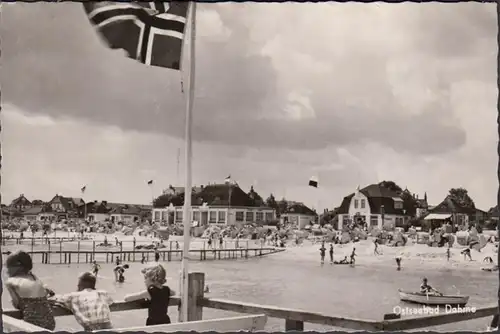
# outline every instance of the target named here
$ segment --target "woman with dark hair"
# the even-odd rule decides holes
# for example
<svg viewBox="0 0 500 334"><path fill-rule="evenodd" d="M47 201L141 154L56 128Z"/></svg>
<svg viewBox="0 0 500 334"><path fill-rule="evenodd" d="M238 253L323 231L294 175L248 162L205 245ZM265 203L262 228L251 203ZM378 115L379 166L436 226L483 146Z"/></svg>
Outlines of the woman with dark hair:
<svg viewBox="0 0 500 334"><path fill-rule="evenodd" d="M54 295L54 292L46 287L32 272L33 266L32 260L29 254L23 251L17 251L9 256L6 261L7 272L9 277L6 282L6 286L11 296L13 306L21 311L23 320L34 325L50 330L55 330L55 319L47 297Z"/></svg>

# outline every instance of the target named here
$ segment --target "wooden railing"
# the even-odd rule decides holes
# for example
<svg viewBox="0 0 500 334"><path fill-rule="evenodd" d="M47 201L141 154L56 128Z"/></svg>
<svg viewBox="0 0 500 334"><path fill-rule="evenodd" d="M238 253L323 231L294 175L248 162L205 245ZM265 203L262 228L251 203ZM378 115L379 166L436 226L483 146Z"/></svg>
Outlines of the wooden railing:
<svg viewBox="0 0 500 334"><path fill-rule="evenodd" d="M498 312L497 305L477 308L475 312L461 313L451 313L436 315L417 317L400 318L391 320L367 320L329 315L315 312L272 306L204 297L204 273L190 273L189 276L188 321L198 321L203 319L203 308L209 308L247 314L264 314L270 317L285 320L285 330L295 330L300 331L304 330L304 323L312 323L357 330L376 331L391 331L416 329L453 323L492 316ZM121 301L111 305L111 312L124 311L147 308L142 301L125 302ZM4 310L3 315L9 317L20 319L21 315L18 310ZM71 311L61 308L54 308L54 316L71 315ZM170 306L180 306L180 298L172 297L170 301ZM9 321L10 327L16 326L11 323L27 324L23 322ZM27 328L18 327L18 331L29 331Z"/></svg>

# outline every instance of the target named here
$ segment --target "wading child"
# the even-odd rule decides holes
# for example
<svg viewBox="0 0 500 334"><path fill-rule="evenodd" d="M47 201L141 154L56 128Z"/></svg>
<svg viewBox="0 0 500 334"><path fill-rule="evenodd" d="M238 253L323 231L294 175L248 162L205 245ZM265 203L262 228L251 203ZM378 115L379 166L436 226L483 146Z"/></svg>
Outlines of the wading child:
<svg viewBox="0 0 500 334"><path fill-rule="evenodd" d="M94 259L92 266L92 271L93 275L97 278L99 270L100 270L100 266Z"/></svg>
<svg viewBox="0 0 500 334"><path fill-rule="evenodd" d="M13 252L7 259L6 262L7 273L9 277L5 283L6 287L10 294L12 299L12 304L15 308L20 310L24 321L51 331L55 329L55 321L50 304L47 297L53 295L53 291L49 289L32 273L33 265L32 260L29 254L23 251Z"/></svg>
<svg viewBox="0 0 500 334"><path fill-rule="evenodd" d="M460 253L464 255L464 259L465 261L468 257L470 262L471 261L472 261L471 253L471 249L469 247L465 249Z"/></svg>
<svg viewBox="0 0 500 334"><path fill-rule="evenodd" d="M104 329L112 329L111 318L111 312L109 307L113 302L109 294L105 291L95 289L96 279L89 271L81 274L78 280L78 291L62 295L56 295L50 299L61 304L72 312L79 324L83 327L85 331L90 331Z"/></svg>
<svg viewBox="0 0 500 334"><path fill-rule="evenodd" d="M148 317L146 322L146 326L165 324L170 324L170 319L167 313L169 304L170 297L176 293L165 285L166 281L166 272L162 265L156 263L153 265L145 268L141 271L144 276L144 280L147 290L142 292L125 296L124 301L130 301L144 299L148 299Z"/></svg>
<svg viewBox="0 0 500 334"><path fill-rule="evenodd" d="M129 269L129 265L127 264L123 264L125 265L119 265L114 268L115 280L117 282L122 283L125 281L124 272L125 274L125 269Z"/></svg>

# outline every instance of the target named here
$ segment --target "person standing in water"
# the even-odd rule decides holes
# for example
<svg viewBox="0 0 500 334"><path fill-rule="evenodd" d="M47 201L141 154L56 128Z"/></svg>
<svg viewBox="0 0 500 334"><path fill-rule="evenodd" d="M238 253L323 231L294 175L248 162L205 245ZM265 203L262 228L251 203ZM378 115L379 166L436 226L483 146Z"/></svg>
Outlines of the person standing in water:
<svg viewBox="0 0 500 334"><path fill-rule="evenodd" d="M395 258L397 265L397 270L400 271L401 269L401 263L402 259L400 255L399 255Z"/></svg>
<svg viewBox="0 0 500 334"><path fill-rule="evenodd" d="M450 261L451 255L450 247L448 246L446 253L448 263Z"/></svg>
<svg viewBox="0 0 500 334"><path fill-rule="evenodd" d="M465 261L468 257L470 262L471 261L472 261L471 253L471 249L468 247L462 251L462 252L460 253L464 255L464 259Z"/></svg>
<svg viewBox="0 0 500 334"><path fill-rule="evenodd" d="M329 254L330 258L330 263L333 264L334 260L334 253L333 244L330 244Z"/></svg>
<svg viewBox="0 0 500 334"><path fill-rule="evenodd" d="M378 250L378 239L374 239L374 247L375 245L374 251L374 255L380 255L379 251Z"/></svg>
<svg viewBox="0 0 500 334"><path fill-rule="evenodd" d="M355 252L356 248L354 247L352 252L350 256L350 264L353 265L355 264L355 260L356 254Z"/></svg>
<svg viewBox="0 0 500 334"><path fill-rule="evenodd" d="M99 270L100 270L100 266L94 259L92 266L92 271L93 275L97 278Z"/></svg>
<svg viewBox="0 0 500 334"><path fill-rule="evenodd" d="M320 249L321 263L322 264L324 264L325 255L326 249L323 243Z"/></svg>

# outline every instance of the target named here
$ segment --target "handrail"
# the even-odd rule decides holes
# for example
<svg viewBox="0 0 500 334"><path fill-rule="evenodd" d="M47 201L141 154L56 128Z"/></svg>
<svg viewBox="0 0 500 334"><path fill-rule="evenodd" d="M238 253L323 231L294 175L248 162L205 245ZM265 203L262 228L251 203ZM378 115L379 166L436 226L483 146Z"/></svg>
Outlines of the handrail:
<svg viewBox="0 0 500 334"><path fill-rule="evenodd" d="M327 315L319 313L273 306L264 305L242 302L237 302L228 300L203 298L201 301L201 306L215 309L224 310L242 313L259 314L265 314L270 317L296 321L328 325L330 326L347 328L361 330L381 330L380 322L373 320L365 320L353 318L347 318Z"/></svg>
<svg viewBox="0 0 500 334"><path fill-rule="evenodd" d="M419 317L411 317L400 319L379 321L333 316L315 312L242 302L213 298L207 298L203 297L198 299L198 303L202 307L229 311L248 314L264 314L270 317L283 319L290 321L313 323L358 330L387 331L407 330L447 324L492 316L497 313L498 306L489 306L477 308L475 312L461 313L447 313L443 314ZM111 311L114 312L147 308L143 301L134 301L128 302L120 301L111 305ZM64 316L73 314L68 310L60 307L54 307L54 316ZM10 309L3 312L4 315L19 319L21 315L19 311ZM180 297L171 297L170 302L170 306L180 306Z"/></svg>

